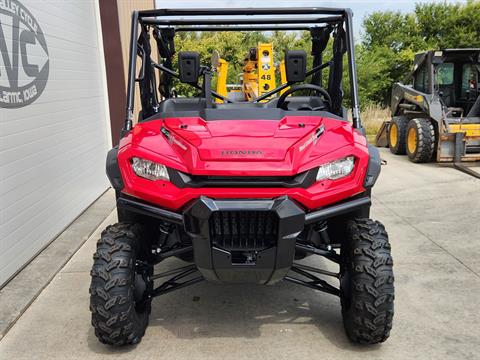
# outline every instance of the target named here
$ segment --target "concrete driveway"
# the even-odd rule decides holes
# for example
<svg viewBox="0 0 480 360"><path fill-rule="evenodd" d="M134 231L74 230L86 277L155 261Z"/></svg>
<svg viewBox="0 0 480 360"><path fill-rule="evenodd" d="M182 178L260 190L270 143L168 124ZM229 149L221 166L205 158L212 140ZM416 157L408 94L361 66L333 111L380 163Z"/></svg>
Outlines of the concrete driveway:
<svg viewBox="0 0 480 360"><path fill-rule="evenodd" d="M453 169L433 164L415 165L382 149L382 156L388 162L374 191L373 217L384 223L390 235L395 263L396 291L394 326L390 339L380 345L368 347L351 345L343 332L339 300L332 296L286 283L270 287L254 286L225 286L203 283L168 294L154 301L150 325L142 342L134 347L115 349L100 344L95 338L90 322L88 286L90 281L89 273L96 240L102 227L116 220L113 213L44 290L0 342L0 359L88 359L92 358L145 359L341 359L480 359L480 181ZM169 260L160 267L167 268L180 264L181 260ZM319 264L323 260L310 258L307 262Z"/></svg>

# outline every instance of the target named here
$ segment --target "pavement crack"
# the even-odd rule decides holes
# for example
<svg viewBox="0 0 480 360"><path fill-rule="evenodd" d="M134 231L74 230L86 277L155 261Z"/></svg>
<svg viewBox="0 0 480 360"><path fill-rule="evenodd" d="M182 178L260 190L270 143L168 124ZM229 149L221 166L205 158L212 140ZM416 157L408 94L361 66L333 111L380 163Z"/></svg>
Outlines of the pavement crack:
<svg viewBox="0 0 480 360"><path fill-rule="evenodd" d="M376 197L372 196L374 200L378 202L400 219L403 223L412 228L416 231L422 235L432 243L449 255L462 265L477 277L480 278L480 274L475 271L442 245L441 245L420 229L406 220L407 219L397 212L382 201Z"/></svg>

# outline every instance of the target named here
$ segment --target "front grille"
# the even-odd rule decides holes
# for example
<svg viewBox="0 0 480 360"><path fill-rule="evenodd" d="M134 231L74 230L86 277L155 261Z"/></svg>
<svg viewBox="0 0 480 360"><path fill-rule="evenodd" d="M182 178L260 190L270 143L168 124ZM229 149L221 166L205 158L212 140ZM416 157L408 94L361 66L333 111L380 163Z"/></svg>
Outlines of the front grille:
<svg viewBox="0 0 480 360"><path fill-rule="evenodd" d="M293 176L255 176L257 177L249 176L207 176L199 175L189 176L190 180L187 183L188 187L301 187L306 178L306 172ZM311 185L309 181L307 185Z"/></svg>
<svg viewBox="0 0 480 360"><path fill-rule="evenodd" d="M176 186L180 188L205 188L209 187L222 188L229 188L233 187L246 188L250 187L261 188L269 187L288 188L292 188L296 187L307 188L314 183L317 175L318 169L314 168L296 175L290 176L231 176L203 175L194 175L188 174L169 168L168 172L171 182Z"/></svg>
<svg viewBox="0 0 480 360"><path fill-rule="evenodd" d="M276 214L270 211L219 211L212 213L210 220L210 237L213 245L228 251L254 250L258 251L275 245L277 240L278 228L278 218Z"/></svg>
<svg viewBox="0 0 480 360"><path fill-rule="evenodd" d="M285 183L294 180L296 176L222 176L200 175L195 175L190 177L195 181L211 182L213 185L215 182L226 183L230 183L253 182L263 182L267 183L272 182L276 182L280 183L281 182Z"/></svg>

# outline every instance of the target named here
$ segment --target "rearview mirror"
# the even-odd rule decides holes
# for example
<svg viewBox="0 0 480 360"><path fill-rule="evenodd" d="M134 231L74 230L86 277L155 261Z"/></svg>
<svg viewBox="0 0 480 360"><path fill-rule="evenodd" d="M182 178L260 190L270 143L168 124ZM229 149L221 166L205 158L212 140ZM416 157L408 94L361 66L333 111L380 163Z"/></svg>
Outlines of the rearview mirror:
<svg viewBox="0 0 480 360"><path fill-rule="evenodd" d="M307 59L306 52L302 50L288 50L285 55L285 66L287 82L303 82L306 77L306 73Z"/></svg>
<svg viewBox="0 0 480 360"><path fill-rule="evenodd" d="M179 76L179 80L184 83L197 83L200 73L200 58L199 53L195 52L187 51L182 51L178 53L178 62Z"/></svg>

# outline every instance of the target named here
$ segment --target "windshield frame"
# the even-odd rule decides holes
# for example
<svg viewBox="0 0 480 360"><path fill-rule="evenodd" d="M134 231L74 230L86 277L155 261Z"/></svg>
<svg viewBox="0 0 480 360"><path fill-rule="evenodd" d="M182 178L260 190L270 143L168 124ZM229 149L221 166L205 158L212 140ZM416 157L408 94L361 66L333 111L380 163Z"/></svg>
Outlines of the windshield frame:
<svg viewBox="0 0 480 360"><path fill-rule="evenodd" d="M261 30L299 30L310 29L315 26L343 22L345 30L350 88L350 95L352 115L352 124L355 129L362 129L361 125L354 40L353 31L353 14L351 10L346 8L336 8L314 7L310 8L247 8L217 9L213 8L193 9L158 9L132 12L127 90L127 98L126 115L122 135L126 135L133 127L137 56L138 49L137 44L139 25L150 25L172 27L177 31L186 31L191 30L193 26L201 26L202 31L223 31L227 28L232 31L263 29Z"/></svg>

